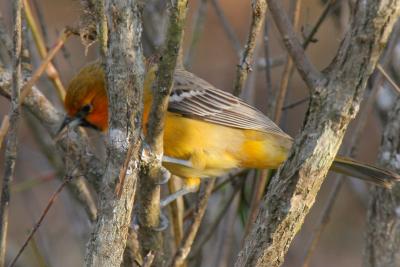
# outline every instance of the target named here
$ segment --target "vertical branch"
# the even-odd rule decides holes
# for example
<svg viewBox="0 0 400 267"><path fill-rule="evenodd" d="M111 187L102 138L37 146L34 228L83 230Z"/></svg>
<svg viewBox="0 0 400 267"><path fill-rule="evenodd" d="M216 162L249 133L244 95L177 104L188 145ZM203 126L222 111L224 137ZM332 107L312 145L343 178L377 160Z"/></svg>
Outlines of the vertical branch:
<svg viewBox="0 0 400 267"><path fill-rule="evenodd" d="M7 136L7 140L5 154L5 167L2 185L0 204L0 266L4 266L5 262L7 233L8 227L8 216L10 200L10 185L14 175L17 153L17 145L18 123L20 115L20 111L19 104L20 100L21 76L21 61L22 39L22 29L21 14L22 4L21 0L15 0L13 3L13 23L14 27L13 32L12 70L12 86L11 101L10 124Z"/></svg>
<svg viewBox="0 0 400 267"><path fill-rule="evenodd" d="M212 192L214 186L215 180L214 178L207 181L204 188L200 191L199 195L199 199L194 210L193 215L194 220L185 234L180 246L177 251L170 265L172 267L178 267L182 265L186 259L190 252L193 242L195 238L206 209L209 198Z"/></svg>
<svg viewBox="0 0 400 267"><path fill-rule="evenodd" d="M378 71L373 78L372 87L369 92L365 93L363 104L360 108L360 111L351 133L351 137L347 145L345 144L346 149L343 151L345 156L356 157L357 148L359 145L362 136L365 131L368 119L373 112L374 104L376 101L376 97L382 85L383 76ZM341 176L337 177L332 187L319 221L316 228L311 236L311 241L306 247L306 252L302 266L304 267L308 266L314 252L325 228L329 222L331 212L341 188L344 181L342 174ZM396 46L399 34L400 25L398 22L393 30L392 34L384 53L381 58L379 66L381 64L385 66L390 60L393 50Z"/></svg>
<svg viewBox="0 0 400 267"><path fill-rule="evenodd" d="M256 43L257 38L262 27L266 11L267 5L265 0L256 0L252 2L252 20L250 30L243 54L241 57L239 65L237 67L237 72L236 77L233 94L237 96L241 94L248 74L251 70L253 55L255 49Z"/></svg>
<svg viewBox="0 0 400 267"><path fill-rule="evenodd" d="M399 216L400 194L400 185L395 185L391 190L374 187L370 189L371 196L368 209L367 223L366 240L364 259L364 266L381 266L392 267L399 266L400 262L400 256L399 252L400 246L400 221ZM397 172L400 172L398 156L400 152L400 140L399 136L400 126L400 98L398 97L392 110L385 128L379 158L381 164L386 167L392 169Z"/></svg>
<svg viewBox="0 0 400 267"><path fill-rule="evenodd" d="M293 72L294 66L293 62L290 56L288 56L281 79L280 85L276 99L273 104L272 107L274 110L272 118L273 118L273 121L279 125L281 117L282 112L282 108L285 100L287 91L289 84L291 73ZM292 19L293 27L295 30L298 26L300 17L300 9L302 0L295 0L294 6L292 8Z"/></svg>
<svg viewBox="0 0 400 267"><path fill-rule="evenodd" d="M173 78L182 39L187 7L187 0L174 0L170 9L169 24L167 32L166 43L162 54L162 58L159 64L158 73L155 83L157 90L154 95L150 113L146 139L150 151L148 161L142 168L139 183L139 197L140 205L138 217L140 226L139 229L139 240L143 250L143 254L147 255L150 251L157 252L154 264L159 265L160 261L159 253L162 247L161 233L155 230L159 227L160 208L159 204L160 198L160 186L157 184L163 172L161 164L161 159L163 152L163 139L164 117L168 104L168 100L173 84Z"/></svg>
<svg viewBox="0 0 400 267"><path fill-rule="evenodd" d="M392 267L399 266L400 232L399 208L400 202L400 186L396 184L392 190L374 187L371 188L371 198L369 203L366 241L364 259L364 266L383 266ZM395 106L390 114L384 131L381 148L379 155L379 160L382 165L395 171L400 172L398 156L400 152L400 139L399 135L400 127L400 99L399 96L395 102Z"/></svg>
<svg viewBox="0 0 400 267"><path fill-rule="evenodd" d="M109 32L106 53L102 56L105 63L106 82L108 90L109 115L109 125L106 169L100 184L98 219L88 244L85 259L85 266L120 266L123 258L123 254L126 244L131 217L134 197L139 169L138 165L139 150L141 146L140 138L142 111L142 94L144 71L143 56L141 42L142 25L140 7L138 1L110 0L104 8ZM119 184L121 176L125 176L123 184ZM103 5L104 1L98 1L96 4ZM99 32L106 33L105 28ZM127 171L121 174L121 170Z"/></svg>
<svg viewBox="0 0 400 267"><path fill-rule="evenodd" d="M180 197L179 198L172 202L169 206L172 219L173 234L175 243L175 247L178 247L183 236L183 220L184 206L183 199L184 198ZM176 181L175 176L173 176L168 182L168 187L171 194L176 192L178 190Z"/></svg>
<svg viewBox="0 0 400 267"><path fill-rule="evenodd" d="M359 106L367 81L375 66L394 24L400 13L400 0L392 1L381 0L367 1L357 1L350 30L344 38L334 59L324 74L319 73L311 63L304 52L279 1L275 0L269 0L269 7L286 46L299 72L310 88L313 93L302 131L296 139L285 163L273 178L254 225L238 257L235 266L280 266L291 242L303 224L306 215L312 206L321 185L336 154L350 120L357 114Z"/></svg>
<svg viewBox="0 0 400 267"><path fill-rule="evenodd" d="M264 39L263 37L264 45L264 53L266 65L265 69L266 87L267 96L270 96L273 90L272 89L271 67L270 44L270 20L268 16L265 20L264 27Z"/></svg>

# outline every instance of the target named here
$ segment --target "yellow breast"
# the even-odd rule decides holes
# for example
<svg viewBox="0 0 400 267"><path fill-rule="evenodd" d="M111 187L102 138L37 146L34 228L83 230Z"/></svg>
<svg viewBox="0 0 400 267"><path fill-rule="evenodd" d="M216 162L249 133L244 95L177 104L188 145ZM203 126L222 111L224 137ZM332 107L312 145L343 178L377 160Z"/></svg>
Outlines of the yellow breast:
<svg viewBox="0 0 400 267"><path fill-rule="evenodd" d="M164 131L164 154L169 157L186 160L192 164L191 168L176 164L168 163L164 165L174 174L183 177L198 177L217 176L236 168L277 168L286 158L291 141L278 136L257 131L233 128L198 120L188 118L169 112L167 112Z"/></svg>

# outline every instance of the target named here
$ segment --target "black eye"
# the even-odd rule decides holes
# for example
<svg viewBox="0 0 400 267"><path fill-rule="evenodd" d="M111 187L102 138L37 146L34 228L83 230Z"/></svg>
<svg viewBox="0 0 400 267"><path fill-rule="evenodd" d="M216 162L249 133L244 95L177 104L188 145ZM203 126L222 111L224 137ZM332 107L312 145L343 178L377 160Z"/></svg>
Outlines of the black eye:
<svg viewBox="0 0 400 267"><path fill-rule="evenodd" d="M84 106L83 106L81 110L82 113L84 114L88 114L92 109L92 105L88 104Z"/></svg>

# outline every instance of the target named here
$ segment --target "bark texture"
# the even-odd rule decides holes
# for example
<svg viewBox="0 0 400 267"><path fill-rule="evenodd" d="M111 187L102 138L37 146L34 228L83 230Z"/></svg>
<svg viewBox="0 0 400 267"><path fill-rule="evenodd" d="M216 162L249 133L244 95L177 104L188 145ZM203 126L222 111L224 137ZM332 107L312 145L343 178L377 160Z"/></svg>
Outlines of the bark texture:
<svg viewBox="0 0 400 267"><path fill-rule="evenodd" d="M142 256L151 253L155 255L153 266L161 266L163 261L162 257L162 239L161 232L155 229L160 227L160 187L159 182L163 176L167 175L167 171L161 166L161 162L163 151L163 139L164 119L168 104L168 100L173 84L173 77L180 49L187 8L187 0L174 0L171 3L166 42L162 54L155 83L155 92L149 117L149 122L147 128L146 143L148 146L146 159L144 158L139 184L139 197L140 205L138 217L140 226L139 231L139 240L142 247Z"/></svg>
<svg viewBox="0 0 400 267"><path fill-rule="evenodd" d="M367 222L366 245L365 249L364 266L373 267L378 266L395 267L400 265L400 186L396 185L391 190L375 187L370 188L371 195L369 204ZM383 136L380 154L380 163L384 166L397 172L400 172L400 160L399 156L400 150L400 98L397 98L395 105L389 117Z"/></svg>
<svg viewBox="0 0 400 267"><path fill-rule="evenodd" d="M297 54L305 51L293 49L299 47L293 39L293 31L289 25L278 25L287 20L281 10L279 1L269 0L270 9L279 30L283 36L286 45L300 73L309 86L312 93L308 111L301 134L296 139L287 161L278 171L272 180L255 223L236 262L235 266L280 266L289 247L291 242L303 224L304 219L314 202L319 189L337 152L348 124L358 111L367 80L374 68L393 26L399 15L400 0L357 1L349 31L342 42L334 60L322 74L316 74L304 55Z"/></svg>
<svg viewBox="0 0 400 267"><path fill-rule="evenodd" d="M88 245L85 261L86 266L120 266L122 261L128 234L139 167L138 156L141 145L140 138L142 110L142 95L144 67L141 43L141 34L142 30L141 17L138 1L111 0L106 2L105 9L109 33L107 49L103 49L104 55L106 79L108 89L109 111L109 125L106 169L101 184L98 219ZM121 173L121 169L125 169L127 156L131 158L126 173ZM124 183L119 184L122 179ZM121 175L126 177L121 179Z"/></svg>
<svg viewBox="0 0 400 267"><path fill-rule="evenodd" d="M10 122L10 126L7 135L7 140L5 150L5 155L4 174L1 185L2 185L0 203L0 267L5 265L8 226L9 218L10 192L11 183L15 173L15 168L17 157L18 139L17 141L19 118L20 120L20 111L19 104L20 100L21 76L22 26L22 19L21 14L22 4L22 0L15 0L13 3L13 22L14 26L13 33L12 69L12 88L11 99Z"/></svg>

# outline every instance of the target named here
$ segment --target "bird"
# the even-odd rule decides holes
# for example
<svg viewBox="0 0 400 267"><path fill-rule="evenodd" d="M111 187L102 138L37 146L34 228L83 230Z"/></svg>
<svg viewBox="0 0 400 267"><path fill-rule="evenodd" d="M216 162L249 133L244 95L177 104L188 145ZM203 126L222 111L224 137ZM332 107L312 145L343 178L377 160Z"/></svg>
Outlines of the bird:
<svg viewBox="0 0 400 267"><path fill-rule="evenodd" d="M228 92L218 89L203 79L188 71L178 67L174 73L174 81L166 113L163 140L163 155L162 164L171 173L183 179L183 185L181 189L162 200L161 205L165 206L179 196L198 190L202 178L220 176L236 169L252 168L259 169L277 169L287 159L289 151L293 143L293 139L281 129L270 119L259 110ZM67 115L61 125L60 131L69 125L88 127L104 132L108 130L108 107L107 90L104 71L101 64L97 61L82 68L69 84L64 103ZM330 169L387 188L400 180L400 176L395 172L348 158L336 156ZM144 93L143 126L148 122L151 105L154 93L152 89L157 71L157 64L149 64L144 81Z"/></svg>

